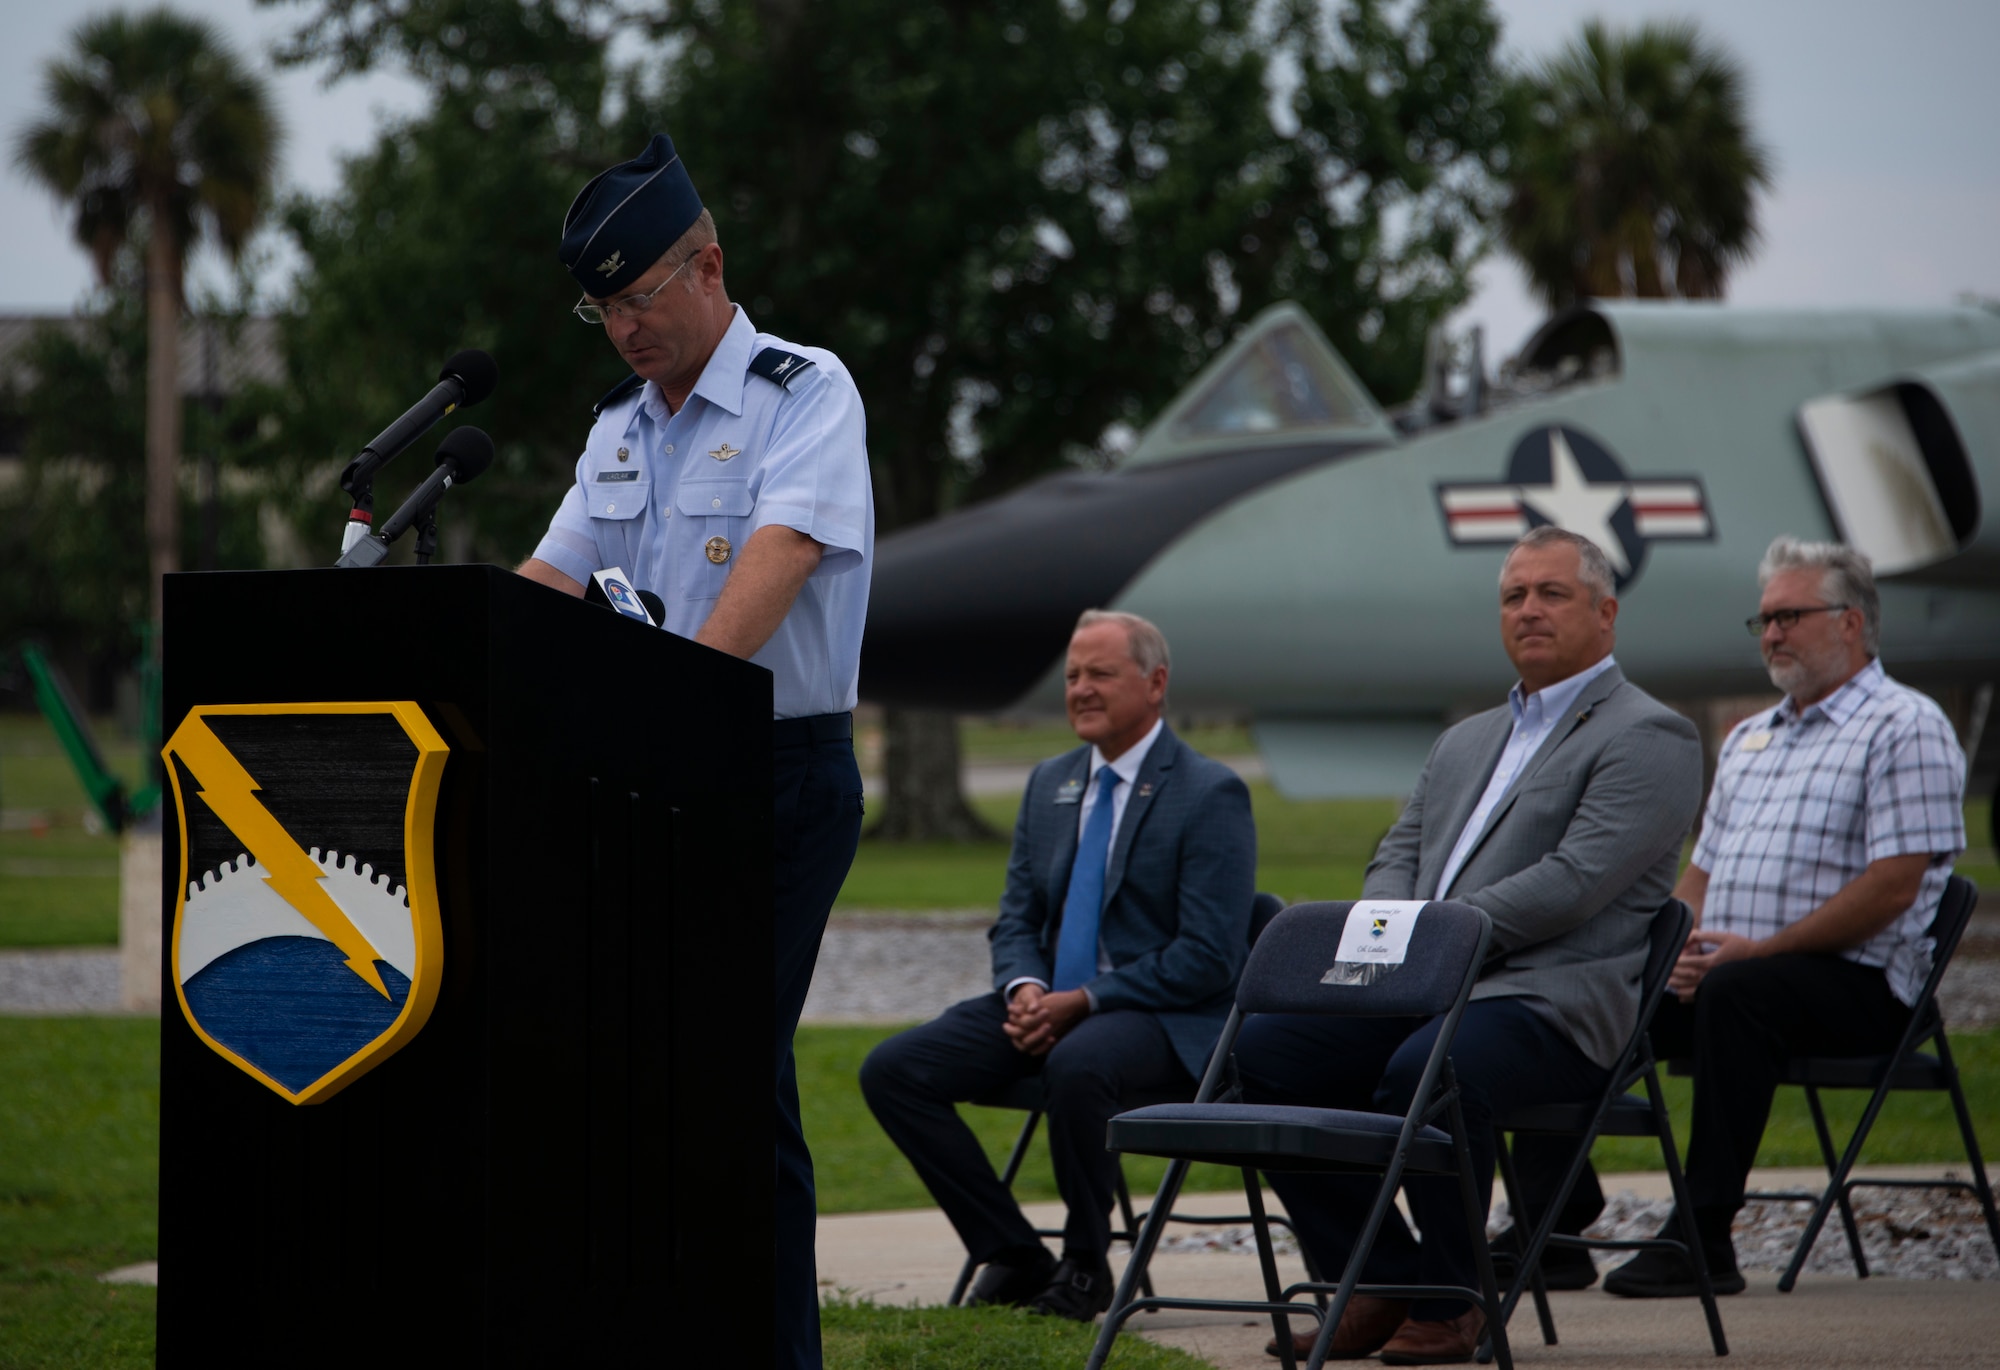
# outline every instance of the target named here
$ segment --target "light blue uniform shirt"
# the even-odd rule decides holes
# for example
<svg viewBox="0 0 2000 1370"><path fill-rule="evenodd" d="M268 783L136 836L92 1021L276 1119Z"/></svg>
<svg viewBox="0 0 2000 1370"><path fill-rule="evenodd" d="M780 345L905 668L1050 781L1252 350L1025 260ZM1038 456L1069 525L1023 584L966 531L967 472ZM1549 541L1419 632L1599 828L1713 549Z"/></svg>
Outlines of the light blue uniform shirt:
<svg viewBox="0 0 2000 1370"><path fill-rule="evenodd" d="M785 525L823 544L823 557L772 638L751 660L775 673L775 717L799 717L850 711L857 701L858 667L872 565L874 518L861 398L849 374L834 354L757 333L739 306L730 325L680 412L670 414L658 386L651 382L606 407L589 436L572 486L533 556L583 584L598 570L616 566L664 601L666 630L692 639L707 620L740 553L758 528ZM803 356L814 364L793 372L788 388L748 371L753 357L770 346ZM726 545L727 561L713 561L709 549Z"/></svg>
<svg viewBox="0 0 2000 1370"><path fill-rule="evenodd" d="M1449 890L1493 810L1528 761L1537 753L1586 684L1616 664L1609 654L1591 667L1525 697L1518 682L1510 691L1509 700L1514 719L1513 729L1486 789L1461 832L1440 876L1437 898L1449 898Z"/></svg>

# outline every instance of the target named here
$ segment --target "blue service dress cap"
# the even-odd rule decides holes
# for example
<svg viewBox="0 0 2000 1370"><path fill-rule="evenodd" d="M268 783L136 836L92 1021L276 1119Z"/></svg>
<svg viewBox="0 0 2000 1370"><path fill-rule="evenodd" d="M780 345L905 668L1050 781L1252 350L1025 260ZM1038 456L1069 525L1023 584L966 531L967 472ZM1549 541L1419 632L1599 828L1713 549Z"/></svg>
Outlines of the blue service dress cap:
<svg viewBox="0 0 2000 1370"><path fill-rule="evenodd" d="M638 157L608 169L589 182L576 197L566 215L558 256L587 295L604 298L619 292L641 277L696 221L704 208L680 157L666 134L656 134Z"/></svg>

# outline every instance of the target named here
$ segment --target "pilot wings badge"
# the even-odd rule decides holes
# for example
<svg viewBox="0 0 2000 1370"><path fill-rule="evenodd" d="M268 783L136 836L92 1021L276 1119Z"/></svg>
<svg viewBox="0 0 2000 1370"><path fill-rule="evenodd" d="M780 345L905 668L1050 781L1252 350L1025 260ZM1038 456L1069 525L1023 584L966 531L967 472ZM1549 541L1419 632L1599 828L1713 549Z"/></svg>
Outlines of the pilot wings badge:
<svg viewBox="0 0 2000 1370"><path fill-rule="evenodd" d="M180 859L170 952L173 986L188 1023L211 1049L295 1105L324 1101L408 1043L427 1022L442 980L443 943L431 835L448 747L414 702L203 705L191 710L162 750L179 821Z"/></svg>

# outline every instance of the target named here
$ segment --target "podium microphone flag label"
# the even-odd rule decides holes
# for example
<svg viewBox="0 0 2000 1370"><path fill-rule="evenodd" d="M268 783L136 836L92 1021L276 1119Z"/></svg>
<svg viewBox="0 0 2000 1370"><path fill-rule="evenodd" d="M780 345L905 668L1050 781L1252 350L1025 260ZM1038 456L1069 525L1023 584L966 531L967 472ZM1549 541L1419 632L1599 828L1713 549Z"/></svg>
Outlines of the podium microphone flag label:
<svg viewBox="0 0 2000 1370"><path fill-rule="evenodd" d="M210 1048L293 1104L317 1103L331 1096L407 1044L425 1026L442 981L443 941L432 845L437 798L449 748L415 702L208 705L192 708L162 750L180 831L179 873L170 952L174 988L186 1020Z"/></svg>

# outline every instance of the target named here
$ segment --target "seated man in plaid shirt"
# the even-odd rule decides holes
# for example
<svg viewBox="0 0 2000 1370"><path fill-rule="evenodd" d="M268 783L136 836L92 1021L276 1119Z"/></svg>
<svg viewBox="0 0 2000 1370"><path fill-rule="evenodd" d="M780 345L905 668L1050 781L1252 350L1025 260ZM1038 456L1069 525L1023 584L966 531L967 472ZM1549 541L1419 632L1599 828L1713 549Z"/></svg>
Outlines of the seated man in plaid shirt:
<svg viewBox="0 0 2000 1370"><path fill-rule="evenodd" d="M1868 558L1848 547L1780 537L1760 565L1761 611L1749 623L1784 702L1739 724L1724 742L1694 857L1674 891L1694 909L1698 924L1669 981L1674 992L1653 1021L1653 1041L1662 1056L1693 1056L1694 1100L1688 1167L1690 1198L1717 1294L1743 1290L1729 1235L1769 1114L1782 1062L1791 1055L1868 1055L1894 1049L1931 967L1927 936L1954 859L1963 849L1964 757L1944 713L1930 698L1887 677L1878 659L1880 607ZM1692 1264L1674 1252L1648 1251L1608 1275L1605 1290L1630 1297L1692 1296L1697 1292Z"/></svg>

